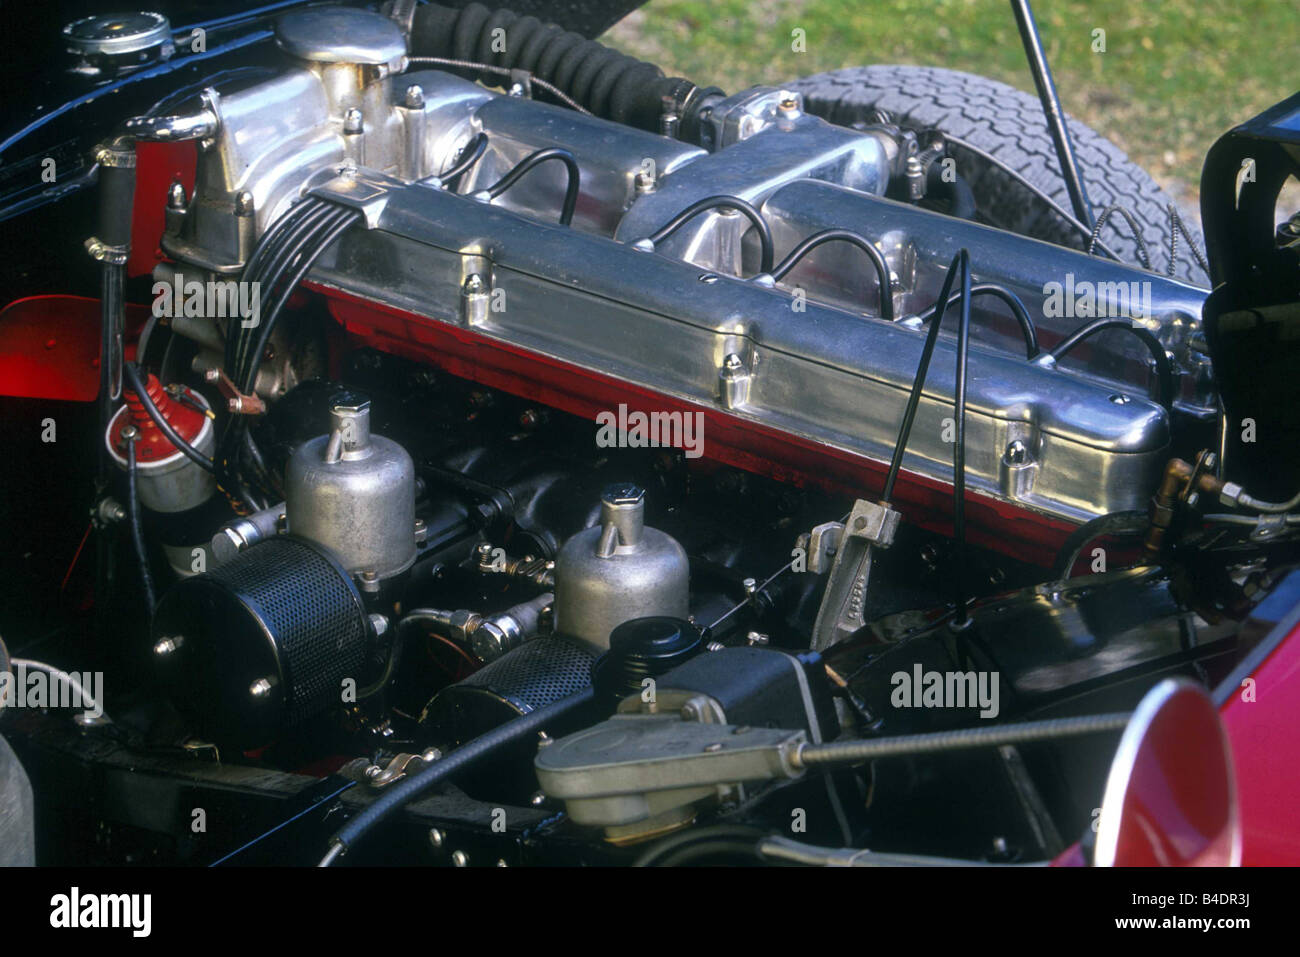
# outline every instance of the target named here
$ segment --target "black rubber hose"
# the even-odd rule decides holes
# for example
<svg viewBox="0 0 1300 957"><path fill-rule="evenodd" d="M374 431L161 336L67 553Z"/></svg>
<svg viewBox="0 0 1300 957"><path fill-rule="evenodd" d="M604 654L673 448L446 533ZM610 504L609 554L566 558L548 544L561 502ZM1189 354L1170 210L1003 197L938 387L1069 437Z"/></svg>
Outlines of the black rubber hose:
<svg viewBox="0 0 1300 957"><path fill-rule="evenodd" d="M1058 552L1052 571L1053 580L1067 580L1079 556L1085 546L1097 539L1108 536L1137 534L1146 530L1150 523L1149 514L1141 510L1116 512L1095 518L1076 529L1067 539Z"/></svg>
<svg viewBox="0 0 1300 957"><path fill-rule="evenodd" d="M475 2L458 9L429 3L417 8L412 21L410 55L450 58L527 71L554 85L597 116L657 132L665 96L680 98L684 90L694 86L679 78L667 78L658 67L613 50L600 43L532 16L522 16L509 10L492 10ZM457 71L472 79L499 84L501 77L470 69Z"/></svg>
<svg viewBox="0 0 1300 957"><path fill-rule="evenodd" d="M735 196L715 195L693 203L648 237L649 241L656 246L699 213L718 208L732 208L743 214L750 222L759 236L760 248L760 272L771 274L773 270L774 246L771 230L759 211L750 203Z"/></svg>
<svg viewBox="0 0 1300 957"><path fill-rule="evenodd" d="M418 772L393 786L339 829L332 839L330 851L320 865L327 866L353 846L367 833L408 803L456 774L480 763L505 748L520 742L591 703L595 697L594 688L588 687L580 692L531 711L473 739Z"/></svg>
<svg viewBox="0 0 1300 957"><path fill-rule="evenodd" d="M1011 310L1021 328L1026 348L1027 358L1032 359L1039 355L1040 349L1034 324L1023 302L1015 293L1003 286L993 283L980 283L972 286L970 290L971 296L986 295L996 297L1006 304ZM930 312L920 317L923 324L931 321L939 312L937 304ZM954 304L961 295L960 291L948 299L945 309Z"/></svg>
<svg viewBox="0 0 1300 957"><path fill-rule="evenodd" d="M845 229L827 229L808 237L799 243L771 272L773 279L779 281L805 256L819 245L834 241L848 242L865 252L876 270L879 287L879 312L882 319L892 322L894 318L892 296L892 286L889 267L880 251L863 236Z"/></svg>
<svg viewBox="0 0 1300 957"><path fill-rule="evenodd" d="M567 185L559 220L561 225L570 226L575 210L580 188L580 170L576 159L572 153L565 149L557 147L536 150L517 164L496 183L486 189L488 196L493 200L509 189L525 174L542 163L549 161L560 161L567 169Z"/></svg>
<svg viewBox="0 0 1300 957"><path fill-rule="evenodd" d="M944 169L941 163L935 162L928 168L926 183L927 196L937 194L948 201L949 205L948 215L969 220L974 218L976 211L976 202L972 189L962 177L953 172L951 181L943 177Z"/></svg>
<svg viewBox="0 0 1300 957"><path fill-rule="evenodd" d="M1055 359L1060 360L1083 341L1104 330L1113 328L1127 331L1144 343L1153 359L1156 369L1161 404L1171 410L1174 393L1173 375L1168 355L1164 347L1152 333L1125 317L1109 317L1095 320L1076 330L1050 351Z"/></svg>
<svg viewBox="0 0 1300 957"><path fill-rule="evenodd" d="M162 414L147 393L145 385L133 363L124 362L123 369L128 388L135 392L150 418L170 442L189 459L209 473L215 473L214 462L191 445L177 433L172 425Z"/></svg>
<svg viewBox="0 0 1300 957"><path fill-rule="evenodd" d="M128 506L132 540L138 563L149 615L152 617L156 604L156 595L145 544L137 482L138 467L135 446L135 438L127 441L128 481Z"/></svg>

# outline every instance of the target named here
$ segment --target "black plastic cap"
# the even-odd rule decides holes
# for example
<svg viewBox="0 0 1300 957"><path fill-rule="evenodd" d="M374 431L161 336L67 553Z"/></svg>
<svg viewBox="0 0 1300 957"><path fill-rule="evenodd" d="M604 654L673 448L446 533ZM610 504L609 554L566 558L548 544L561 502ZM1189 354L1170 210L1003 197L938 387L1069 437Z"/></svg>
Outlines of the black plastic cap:
<svg viewBox="0 0 1300 957"><path fill-rule="evenodd" d="M611 634L609 651L596 662L593 671L593 681L599 695L607 699L620 700L629 695L641 693L643 679L658 677L690 659L703 648L702 637L696 626L685 620L669 617L656 616L634 619L617 626Z"/></svg>

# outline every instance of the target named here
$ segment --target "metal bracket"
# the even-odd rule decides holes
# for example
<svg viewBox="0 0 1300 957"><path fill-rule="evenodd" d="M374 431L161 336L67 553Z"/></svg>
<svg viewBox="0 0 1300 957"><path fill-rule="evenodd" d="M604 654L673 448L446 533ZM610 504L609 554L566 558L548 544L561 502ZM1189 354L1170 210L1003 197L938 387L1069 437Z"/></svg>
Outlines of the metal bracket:
<svg viewBox="0 0 1300 957"><path fill-rule="evenodd" d="M204 374L205 380L215 385L226 400L228 409L231 413L249 415L260 415L265 413L266 407L263 401L255 395L245 395L240 391L224 370L214 368L207 370Z"/></svg>
<svg viewBox="0 0 1300 957"><path fill-rule="evenodd" d="M675 715L621 714L541 748L534 763L540 785L548 796L564 800L569 817L578 824L606 827L609 838L620 840L632 827L642 830L680 818L698 803L716 797L720 790L742 783L800 777L791 757L806 741L805 731L701 723Z"/></svg>
<svg viewBox="0 0 1300 957"><path fill-rule="evenodd" d="M887 505L858 500L855 504L840 539L823 600L814 626L811 648L820 651L847 638L864 625L863 614L873 555L873 546L884 548L892 544L901 516Z"/></svg>

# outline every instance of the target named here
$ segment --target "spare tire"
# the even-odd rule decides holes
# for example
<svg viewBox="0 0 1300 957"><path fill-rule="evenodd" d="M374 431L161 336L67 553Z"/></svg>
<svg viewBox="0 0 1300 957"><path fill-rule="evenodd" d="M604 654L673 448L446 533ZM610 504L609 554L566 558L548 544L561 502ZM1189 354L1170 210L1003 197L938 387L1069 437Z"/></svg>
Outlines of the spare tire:
<svg viewBox="0 0 1300 957"><path fill-rule="evenodd" d="M989 78L949 69L899 65L875 65L847 68L796 80L788 87L803 94L806 110L841 126L860 126L879 122L882 111L890 122L909 130L940 130L950 141L949 153L957 160L957 170L975 191L978 220L993 226L1076 249L1086 248L1088 237L1070 221L1072 208L1040 102L1036 97ZM1155 271L1167 273L1170 245L1169 195L1121 150L1082 122L1066 117L1076 156L1095 217L1112 204L1128 210L1139 224ZM1119 212L1109 217L1099 239L1125 263L1141 265L1138 248L1124 217ZM1180 235L1173 276L1204 287L1209 280ZM1024 186L1025 181L1047 197L1050 203ZM1199 232L1187 226L1199 248Z"/></svg>

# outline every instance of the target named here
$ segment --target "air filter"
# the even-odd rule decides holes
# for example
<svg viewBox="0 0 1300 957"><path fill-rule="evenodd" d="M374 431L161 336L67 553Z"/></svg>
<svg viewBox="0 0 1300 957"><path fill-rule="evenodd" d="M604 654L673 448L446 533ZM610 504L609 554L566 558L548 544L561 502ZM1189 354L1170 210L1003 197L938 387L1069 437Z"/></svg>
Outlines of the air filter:
<svg viewBox="0 0 1300 957"><path fill-rule="evenodd" d="M258 543L211 571L177 583L164 596L153 618L154 655L161 678L171 687L177 706L194 720L201 734L214 741L246 749L263 745L285 729L293 727L341 703L345 678L361 686L368 642L367 616L360 593L338 562L322 546L291 536L278 536Z"/></svg>

